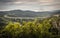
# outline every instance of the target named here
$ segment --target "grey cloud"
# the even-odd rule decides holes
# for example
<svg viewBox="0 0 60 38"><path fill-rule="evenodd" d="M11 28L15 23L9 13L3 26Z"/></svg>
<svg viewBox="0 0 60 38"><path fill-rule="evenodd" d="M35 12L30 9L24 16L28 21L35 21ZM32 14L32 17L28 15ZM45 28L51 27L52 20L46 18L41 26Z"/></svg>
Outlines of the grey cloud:
<svg viewBox="0 0 60 38"><path fill-rule="evenodd" d="M14 0L0 0L0 2L12 2L16 0Z"/></svg>
<svg viewBox="0 0 60 38"><path fill-rule="evenodd" d="M41 2L39 1L43 1L41 0L0 0L0 10L4 10L11 9L15 9L16 7L16 10L19 6L19 9L24 9L22 8L28 9L32 9L33 10L38 9L36 10L42 9L47 10L52 9L50 10L55 9L60 9L60 0L53 0L52 4L50 1L51 0L46 0L47 1L49 2ZM43 0L44 1L46 1L44 0ZM20 4L20 2L21 2L21 3Z"/></svg>
<svg viewBox="0 0 60 38"><path fill-rule="evenodd" d="M44 2L49 1L51 1L49 0L0 0L0 2L10 2L21 1L32 2L37 2L46 1ZM51 0L52 1L56 2L60 2L60 0Z"/></svg>
<svg viewBox="0 0 60 38"><path fill-rule="evenodd" d="M0 2L10 2L21 1L31 2L38 1L36 0L0 0Z"/></svg>

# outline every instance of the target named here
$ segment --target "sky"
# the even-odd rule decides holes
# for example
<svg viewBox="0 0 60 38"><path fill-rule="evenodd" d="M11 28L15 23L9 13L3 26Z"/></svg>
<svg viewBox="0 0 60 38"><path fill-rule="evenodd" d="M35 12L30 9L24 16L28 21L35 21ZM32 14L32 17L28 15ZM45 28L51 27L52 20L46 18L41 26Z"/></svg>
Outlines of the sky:
<svg viewBox="0 0 60 38"><path fill-rule="evenodd" d="M37 11L47 11L56 10L60 10L60 0L0 0L0 11L4 11L15 10L24 10Z"/></svg>

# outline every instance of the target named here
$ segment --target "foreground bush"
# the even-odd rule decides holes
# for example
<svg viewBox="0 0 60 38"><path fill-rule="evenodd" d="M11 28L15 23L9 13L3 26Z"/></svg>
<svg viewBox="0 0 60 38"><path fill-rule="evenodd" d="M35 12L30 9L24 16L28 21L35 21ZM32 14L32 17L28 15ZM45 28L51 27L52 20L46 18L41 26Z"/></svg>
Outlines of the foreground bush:
<svg viewBox="0 0 60 38"><path fill-rule="evenodd" d="M21 24L18 22L8 22L8 23L5 27L0 33L1 33L0 38L60 38L58 37L54 37L53 32L54 31L56 30L50 29L52 28L51 24L52 25L51 23L52 19L45 19L43 20L41 21L43 22L38 21L38 20L26 22L24 22ZM52 31L50 30L54 30Z"/></svg>

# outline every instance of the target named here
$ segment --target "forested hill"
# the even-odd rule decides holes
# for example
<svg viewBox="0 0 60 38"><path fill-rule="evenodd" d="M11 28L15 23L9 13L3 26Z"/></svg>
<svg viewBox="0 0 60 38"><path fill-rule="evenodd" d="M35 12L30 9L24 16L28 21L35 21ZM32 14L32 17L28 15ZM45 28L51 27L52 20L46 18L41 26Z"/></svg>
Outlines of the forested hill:
<svg viewBox="0 0 60 38"><path fill-rule="evenodd" d="M39 12L30 11L26 10L28 11L16 10L13 10L9 11L0 11L0 15L8 15L13 17L13 16L17 17L15 16L20 17L41 17L50 16L56 14L60 14L60 10L51 11Z"/></svg>

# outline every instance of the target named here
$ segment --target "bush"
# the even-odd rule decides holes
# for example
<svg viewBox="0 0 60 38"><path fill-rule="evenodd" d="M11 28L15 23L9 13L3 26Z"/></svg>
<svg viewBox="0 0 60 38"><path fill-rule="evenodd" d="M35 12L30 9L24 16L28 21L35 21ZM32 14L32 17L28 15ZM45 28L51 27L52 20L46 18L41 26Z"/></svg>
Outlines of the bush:
<svg viewBox="0 0 60 38"><path fill-rule="evenodd" d="M42 23L41 23L37 21L35 21L23 22L22 25L20 23L16 22L9 22L7 26L6 26L2 32L2 37L5 36L5 38L50 38L51 33L49 32L50 26L51 28L50 21L48 20L43 20Z"/></svg>

